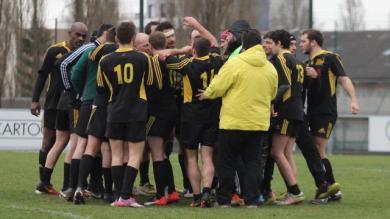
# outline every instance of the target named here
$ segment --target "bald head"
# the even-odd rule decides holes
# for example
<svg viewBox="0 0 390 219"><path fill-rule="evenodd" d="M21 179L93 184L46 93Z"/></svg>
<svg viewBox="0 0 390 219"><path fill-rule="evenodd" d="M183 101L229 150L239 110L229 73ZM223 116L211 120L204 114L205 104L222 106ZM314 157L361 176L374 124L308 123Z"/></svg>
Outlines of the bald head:
<svg viewBox="0 0 390 219"><path fill-rule="evenodd" d="M72 24L69 31L68 32L68 38L70 46L74 49L80 47L85 41L88 33L88 29L86 25L84 23L80 22L76 22Z"/></svg>
<svg viewBox="0 0 390 219"><path fill-rule="evenodd" d="M86 25L84 23L80 22L75 22L71 25L70 30L71 31L76 31L81 30L88 31L88 29Z"/></svg>
<svg viewBox="0 0 390 219"><path fill-rule="evenodd" d="M143 33L137 33L134 43L134 46L136 50L144 52L148 54L150 54L151 50L149 42L149 36L147 34Z"/></svg>

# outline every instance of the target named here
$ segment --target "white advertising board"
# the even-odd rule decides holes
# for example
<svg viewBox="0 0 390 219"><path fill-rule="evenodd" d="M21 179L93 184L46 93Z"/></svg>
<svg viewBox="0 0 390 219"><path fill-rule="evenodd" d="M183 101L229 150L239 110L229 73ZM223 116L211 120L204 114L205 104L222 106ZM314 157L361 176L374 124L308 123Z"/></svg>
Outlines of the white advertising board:
<svg viewBox="0 0 390 219"><path fill-rule="evenodd" d="M30 109L0 109L0 150L29 150L38 149L41 147L42 137L42 130L41 126L42 110L40 116L36 117L30 114Z"/></svg>
<svg viewBox="0 0 390 219"><path fill-rule="evenodd" d="M369 128L368 151L371 152L390 152L390 116L370 116L369 119Z"/></svg>

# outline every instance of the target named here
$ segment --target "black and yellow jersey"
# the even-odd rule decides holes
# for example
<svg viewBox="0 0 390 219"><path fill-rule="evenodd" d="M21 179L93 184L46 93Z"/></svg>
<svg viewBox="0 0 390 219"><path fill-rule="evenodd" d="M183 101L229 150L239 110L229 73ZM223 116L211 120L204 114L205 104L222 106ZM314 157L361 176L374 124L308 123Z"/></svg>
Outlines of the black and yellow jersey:
<svg viewBox="0 0 390 219"><path fill-rule="evenodd" d="M199 89L205 90L208 86L223 64L223 62L219 56L211 55L195 58L186 56L181 58L170 56L166 59L168 69L175 70L179 72L183 77L183 98L182 113L181 117L182 121L205 122L219 118L220 100L205 100L201 101L195 96L199 93Z"/></svg>
<svg viewBox="0 0 390 219"><path fill-rule="evenodd" d="M110 42L107 42L95 48L91 51L89 55L89 59L93 61L98 63L101 59L102 57L107 55L113 52L118 49L118 45L114 43ZM106 107L108 98L102 94L98 92L97 92L94 99L93 105L100 107Z"/></svg>
<svg viewBox="0 0 390 219"><path fill-rule="evenodd" d="M107 114L107 121L112 122L121 123L135 121L146 121L147 117L147 98L145 88L145 84L152 84L152 75L151 62L148 55L135 51L131 48L119 48L114 52L105 56L100 61L97 76L97 91L104 95L106 94L108 99Z"/></svg>
<svg viewBox="0 0 390 219"><path fill-rule="evenodd" d="M53 74L58 74L60 73L55 71L55 62L61 58L64 54L69 53L71 49L65 40L64 41L51 46L47 49L45 57L41 67L38 71L39 76L38 77L34 88L32 100L38 102L46 81L49 76L49 83L47 88L46 101L45 99L44 109L56 109L59 98L61 94L62 88L60 79L62 78L53 76Z"/></svg>
<svg viewBox="0 0 390 219"><path fill-rule="evenodd" d="M325 50L321 50L318 54L314 55L306 64L314 68L318 72L318 77L314 79L306 77L308 81L307 86L307 112L308 116L321 114L331 116L337 118L337 102L336 95L337 77L342 76L346 76L341 60L339 55Z"/></svg>
<svg viewBox="0 0 390 219"><path fill-rule="evenodd" d="M105 43L100 45L92 50L89 55L89 59L93 61L99 62L102 57L108 54L113 52L118 49L118 45L112 42L107 42Z"/></svg>
<svg viewBox="0 0 390 219"><path fill-rule="evenodd" d="M303 112L302 94L304 78L304 68L289 51L283 50L282 52L272 58L271 61L277 71L279 80L278 81L278 87L285 85L289 86L282 96L281 101L275 103L275 110L278 114L278 118L293 120L303 121L303 117L304 111Z"/></svg>
<svg viewBox="0 0 390 219"><path fill-rule="evenodd" d="M154 55L151 59L153 72L152 85L147 87L148 108L149 114L160 118L167 119L173 119L175 111L177 110L175 94L175 89L171 79L172 73L167 67L165 62L160 60L158 55Z"/></svg>
<svg viewBox="0 0 390 219"><path fill-rule="evenodd" d="M172 88L173 86L174 91L174 95L176 103L177 108L181 113L181 108L183 101L183 85L182 76L178 71L169 69L168 71L169 73L169 77ZM179 59L184 57L184 55L180 55L182 56L174 56L178 58L180 58Z"/></svg>

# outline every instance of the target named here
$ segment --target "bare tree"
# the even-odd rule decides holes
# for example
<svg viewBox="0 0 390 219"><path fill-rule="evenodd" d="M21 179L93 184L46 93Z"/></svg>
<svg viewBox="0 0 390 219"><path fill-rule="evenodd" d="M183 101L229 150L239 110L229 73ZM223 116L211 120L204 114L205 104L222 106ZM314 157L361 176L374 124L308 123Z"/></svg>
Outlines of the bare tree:
<svg viewBox="0 0 390 219"><path fill-rule="evenodd" d="M77 0L72 0L72 14L73 18L71 22L76 21L84 22L90 30L94 30L98 28L101 24L105 23L116 24L118 20L119 16L118 9L118 0L87 0L83 1Z"/></svg>
<svg viewBox="0 0 390 219"><path fill-rule="evenodd" d="M201 23L212 33L216 35L226 29L237 19L244 19L248 20L250 24L257 28L260 28L259 21L258 11L261 6L258 0L247 0L243 1L237 0L215 0L211 1L207 0L190 0L186 1L178 0L164 0L166 1L161 1L164 18L172 22L178 30L182 30L181 19L185 16L193 16ZM183 44L187 42L188 36L188 31L178 31L178 38L179 44Z"/></svg>
<svg viewBox="0 0 390 219"><path fill-rule="evenodd" d="M343 5L342 3L340 8L340 12L342 19L342 23L344 31L345 30L351 31L364 30L365 26L364 20L365 14L364 8L361 0L345 0Z"/></svg>
<svg viewBox="0 0 390 219"><path fill-rule="evenodd" d="M282 28L288 30L299 29L303 29L307 27L308 17L308 9L307 0L292 0L288 1L278 1L279 4L275 5L275 11L271 11L270 15L271 25L271 29L278 29Z"/></svg>
<svg viewBox="0 0 390 219"><path fill-rule="evenodd" d="M234 0L216 0L212 1L202 0L186 2L183 5L184 12L183 16L192 16L198 19L200 23L201 23L212 33L216 34L223 30L228 26L232 19L232 11ZM200 4L206 7L199 7Z"/></svg>
<svg viewBox="0 0 390 219"><path fill-rule="evenodd" d="M85 9L84 2L86 1L74 0L73 3L73 15L74 21L79 21L84 22L85 20L84 7Z"/></svg>
<svg viewBox="0 0 390 219"><path fill-rule="evenodd" d="M1 100L5 93L11 89L11 86L9 74L7 74L12 66L10 64L11 55L13 40L14 25L17 20L14 15L18 5L16 1L8 0L1 0L0 5L0 53L2 55L0 59L0 108L2 104Z"/></svg>
<svg viewBox="0 0 390 219"><path fill-rule="evenodd" d="M31 82L36 80L38 70L39 66L42 62L45 52L51 41L50 33L44 26L44 6L45 0L19 0L20 2L27 1L29 2L26 4L20 4L19 10L23 11L19 14L20 18L27 7L32 9L31 13L27 13L30 23L30 28L25 28L24 22L20 23L22 34L19 34L16 46L17 48L17 59L16 90L18 96L31 96L33 85Z"/></svg>

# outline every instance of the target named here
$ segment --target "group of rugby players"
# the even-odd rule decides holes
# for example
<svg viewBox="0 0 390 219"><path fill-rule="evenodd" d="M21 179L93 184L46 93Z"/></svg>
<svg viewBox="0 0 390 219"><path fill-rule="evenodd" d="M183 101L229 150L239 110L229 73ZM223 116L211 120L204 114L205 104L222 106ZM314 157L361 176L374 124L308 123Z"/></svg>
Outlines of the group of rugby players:
<svg viewBox="0 0 390 219"><path fill-rule="evenodd" d="M179 143L179 161L183 177L184 197L193 197L192 207L212 207L219 188L218 169L215 165L217 151L225 149L218 144L218 128L221 99L205 100L202 95L225 62L229 62L245 50L242 46L243 35L259 37L260 33L250 27L246 20L238 20L222 33L219 41L193 17L184 17L183 23L192 29L188 46L176 49L175 28L168 22L150 22L145 28L145 33L136 33L136 28L132 22L122 22L116 26L104 24L93 33L89 43L85 43L89 31L83 23L77 22L72 25L68 33L68 40L55 44L48 49L36 82L31 107L31 114L39 115L41 107L38 101L46 81L49 77L43 119L43 141L39 156L39 170L40 180L35 193L57 195L76 204L85 203L86 197L102 198L113 206L124 207L142 207L150 205L163 206L180 200L180 194L176 189L170 157L175 137ZM224 207L235 205L253 207L261 203L284 205L298 204L304 201L304 195L298 186L293 151L295 143L300 148L315 182L317 189L313 203L322 204L341 198L340 186L334 178L331 163L326 157L326 145L337 118L336 87L338 80L351 98L351 113L357 113L359 109L352 82L345 73L339 55L322 49L323 37L319 31L311 29L302 32L300 43L303 52L310 57L306 63L299 62L295 56L297 41L293 35L284 30L270 31L262 37L262 50L276 70L278 77L278 90L272 102L272 113L269 142L263 149L262 168L258 170L262 180L253 192L245 189L246 193L259 194L257 203L247 203L241 189L243 185L242 160L237 161L235 190L231 192L231 204L219 203ZM69 147L64 162L63 188L58 192L51 184L51 177L55 164L69 141ZM277 197L270 187L275 161L286 184L286 192ZM156 189L149 181L148 172L151 157ZM148 201L142 204L137 202L136 195L152 195ZM140 186L133 186L139 172ZM203 166L197 165L199 153ZM307 106L306 114L304 110L305 101Z"/></svg>

